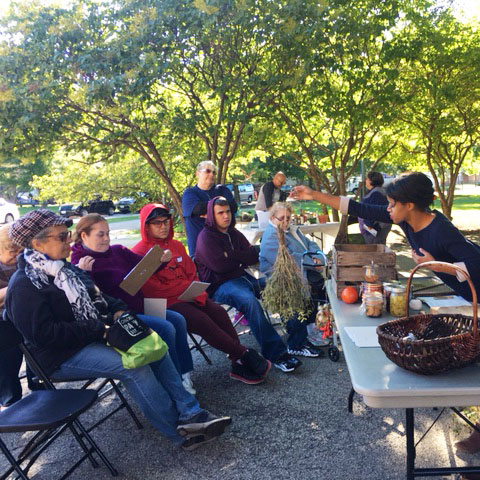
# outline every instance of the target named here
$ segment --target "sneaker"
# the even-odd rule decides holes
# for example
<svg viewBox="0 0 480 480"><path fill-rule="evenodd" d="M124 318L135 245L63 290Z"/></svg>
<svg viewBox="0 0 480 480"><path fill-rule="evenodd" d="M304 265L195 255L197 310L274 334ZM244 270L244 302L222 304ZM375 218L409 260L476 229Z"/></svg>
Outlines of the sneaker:
<svg viewBox="0 0 480 480"><path fill-rule="evenodd" d="M238 363L234 363L229 374L230 378L241 381L241 382L252 385L262 383L265 379L264 377L255 373L247 367L243 365Z"/></svg>
<svg viewBox="0 0 480 480"><path fill-rule="evenodd" d="M302 365L301 361L291 356L287 353L282 354L275 362L274 360L274 366L284 372L289 372L293 371L297 368Z"/></svg>
<svg viewBox="0 0 480 480"><path fill-rule="evenodd" d="M317 358L321 356L323 352L318 351L311 348L307 346L303 346L305 347L294 349L288 348L287 350L288 354L298 356L308 357L311 358Z"/></svg>
<svg viewBox="0 0 480 480"><path fill-rule="evenodd" d="M321 347L311 344L307 338L307 340L304 346L313 351L319 353L319 356L322 357L325 355L325 349L322 347Z"/></svg>
<svg viewBox="0 0 480 480"><path fill-rule="evenodd" d="M234 326L235 325L239 324L243 326L247 326L248 324L248 322L246 318L242 312L237 311L237 312L234 317L233 322Z"/></svg>
<svg viewBox="0 0 480 480"><path fill-rule="evenodd" d="M227 426L231 424L232 420L231 417L217 417L206 410L203 410L188 420L180 420L177 429L177 433L182 436L189 438L195 436L203 435L209 437L215 437L223 434Z"/></svg>
<svg viewBox="0 0 480 480"><path fill-rule="evenodd" d="M192 451L215 439L217 437L208 437L204 435L198 435L190 437L181 444L181 448L186 451Z"/></svg>
<svg viewBox="0 0 480 480"><path fill-rule="evenodd" d="M185 390L191 394L194 395L197 393L193 386L193 383L191 379L190 372L188 372L182 375L182 383Z"/></svg>
<svg viewBox="0 0 480 480"><path fill-rule="evenodd" d="M262 377L266 377L271 367L271 362L265 358L254 349L247 349L240 359L241 363L254 373Z"/></svg>

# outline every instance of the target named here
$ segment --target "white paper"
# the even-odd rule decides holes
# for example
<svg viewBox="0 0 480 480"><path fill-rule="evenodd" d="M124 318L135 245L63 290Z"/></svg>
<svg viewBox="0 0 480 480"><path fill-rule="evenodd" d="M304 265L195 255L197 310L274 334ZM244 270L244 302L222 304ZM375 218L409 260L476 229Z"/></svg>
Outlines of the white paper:
<svg viewBox="0 0 480 480"><path fill-rule="evenodd" d="M207 289L210 284L205 282L193 281L185 291L179 296L178 295L178 300L188 302L193 301L197 296L201 294Z"/></svg>
<svg viewBox="0 0 480 480"><path fill-rule="evenodd" d="M164 298L144 298L144 311L145 315L157 316L163 319L167 318L166 317L166 312L167 300Z"/></svg>
<svg viewBox="0 0 480 480"><path fill-rule="evenodd" d="M358 347L380 347L378 341L378 337L375 326L359 326L357 327L353 326L345 327L345 331L350 338L355 344Z"/></svg>
<svg viewBox="0 0 480 480"><path fill-rule="evenodd" d="M431 307L449 307L466 306L468 307L473 305L461 297L460 296L452 295L453 296L441 297L418 297L425 303Z"/></svg>

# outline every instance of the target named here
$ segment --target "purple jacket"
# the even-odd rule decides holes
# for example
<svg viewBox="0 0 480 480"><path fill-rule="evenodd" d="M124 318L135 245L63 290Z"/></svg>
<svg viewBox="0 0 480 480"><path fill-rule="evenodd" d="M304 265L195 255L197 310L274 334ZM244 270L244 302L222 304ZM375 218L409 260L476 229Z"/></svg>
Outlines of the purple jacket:
<svg viewBox="0 0 480 480"><path fill-rule="evenodd" d="M127 248L121 245L113 245L105 252L95 252L85 247L80 243L75 243L72 248L71 262L76 265L81 258L88 255L96 259L90 272L88 272L96 284L102 291L111 296L122 300L133 310L138 313L143 313L144 309L144 297L141 290L133 297L118 286L123 279L137 264L143 257L136 254Z"/></svg>
<svg viewBox="0 0 480 480"><path fill-rule="evenodd" d="M207 218L203 229L198 236L195 252L195 262L197 266L199 277L202 281L212 283L207 291L211 296L221 284L229 280L240 277L245 274L245 267L258 263L258 250L252 246L243 234L235 228L235 219L232 215L232 221L227 233L222 233L217 229L213 213L213 208L214 198L208 202L207 209Z"/></svg>

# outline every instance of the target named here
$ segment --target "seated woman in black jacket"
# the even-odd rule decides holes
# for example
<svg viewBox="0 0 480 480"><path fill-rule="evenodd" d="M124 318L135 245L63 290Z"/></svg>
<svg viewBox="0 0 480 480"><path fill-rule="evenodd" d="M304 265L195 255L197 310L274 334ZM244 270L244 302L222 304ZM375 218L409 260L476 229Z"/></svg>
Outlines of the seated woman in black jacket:
<svg viewBox="0 0 480 480"><path fill-rule="evenodd" d="M7 316L13 322L44 369L55 379L108 377L121 380L144 414L155 427L173 441L190 450L221 434L231 421L229 417L219 418L200 408L196 399L183 388L181 379L168 353L158 361L142 367L131 369L124 369L119 353L105 344L108 333L108 324L118 318L128 307L121 301L102 295L88 275L65 260L69 256L71 232L66 231L71 222L44 208L27 214L12 224L8 235L14 242L25 247L24 252L19 256L18 269L10 281L6 299Z"/></svg>

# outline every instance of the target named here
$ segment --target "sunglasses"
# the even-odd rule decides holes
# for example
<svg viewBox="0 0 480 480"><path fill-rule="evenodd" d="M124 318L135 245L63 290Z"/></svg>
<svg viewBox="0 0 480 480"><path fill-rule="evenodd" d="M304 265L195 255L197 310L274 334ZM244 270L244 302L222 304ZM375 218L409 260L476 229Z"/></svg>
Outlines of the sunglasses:
<svg viewBox="0 0 480 480"><path fill-rule="evenodd" d="M207 168L199 170L200 172L204 172L208 174L212 173L215 174L216 172L217 171L210 169Z"/></svg>
<svg viewBox="0 0 480 480"><path fill-rule="evenodd" d="M274 216L278 221L283 222L284 220L289 221L291 220L291 216L287 216L279 217Z"/></svg>
<svg viewBox="0 0 480 480"><path fill-rule="evenodd" d="M157 220L149 222L149 225L160 226L165 226L169 224L170 220L168 217L167 219L163 220Z"/></svg>
<svg viewBox="0 0 480 480"><path fill-rule="evenodd" d="M53 238L62 243L65 243L66 241L70 241L72 237L72 232L70 231L65 231L67 232L62 232L57 235L48 235L42 238Z"/></svg>

